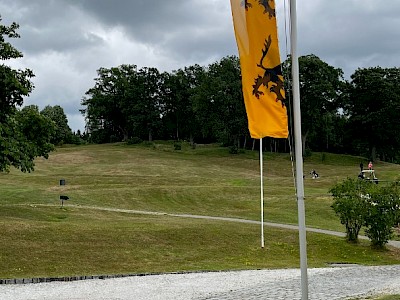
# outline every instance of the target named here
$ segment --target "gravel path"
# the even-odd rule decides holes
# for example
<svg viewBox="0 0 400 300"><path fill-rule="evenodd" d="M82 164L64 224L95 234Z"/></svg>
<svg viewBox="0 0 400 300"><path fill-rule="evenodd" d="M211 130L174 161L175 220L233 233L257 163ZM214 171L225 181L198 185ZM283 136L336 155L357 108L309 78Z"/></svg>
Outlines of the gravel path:
<svg viewBox="0 0 400 300"><path fill-rule="evenodd" d="M104 300L188 300L240 300L271 299L275 300L284 299L301 299L300 270L296 269L283 269L279 270L264 270L174 274L139 276L113 279L47 283L0 285L0 299L5 300ZM309 283L309 299L322 300L346 299L350 297L357 297L382 294L400 293L400 265L390 266L364 267L356 266L310 269L308 271Z"/></svg>

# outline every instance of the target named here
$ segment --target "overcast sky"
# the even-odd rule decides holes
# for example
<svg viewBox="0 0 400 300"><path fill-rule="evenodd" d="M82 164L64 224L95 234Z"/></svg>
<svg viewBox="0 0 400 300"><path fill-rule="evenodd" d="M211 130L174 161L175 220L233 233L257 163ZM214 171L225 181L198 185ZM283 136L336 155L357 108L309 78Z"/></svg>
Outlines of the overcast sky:
<svg viewBox="0 0 400 300"><path fill-rule="evenodd" d="M81 100L87 90L92 87L100 67L110 68L125 64L134 64L140 67L155 67L162 71L170 71L196 64L205 66L219 60L226 55L238 55L233 29L229 0L11 0L0 0L0 13L3 25L10 25L13 21L19 23L21 38L11 41L25 56L10 63L13 67L32 69L36 76L33 80L36 88L25 101L25 105L36 104L41 110L47 105L60 105L67 115L72 130L84 130L84 120L79 112ZM299 55L315 54L334 67L341 68L347 79L358 68L375 66L400 67L400 0L297 0L298 26L298 43ZM286 56L284 0L276 0L277 7L282 60Z"/></svg>

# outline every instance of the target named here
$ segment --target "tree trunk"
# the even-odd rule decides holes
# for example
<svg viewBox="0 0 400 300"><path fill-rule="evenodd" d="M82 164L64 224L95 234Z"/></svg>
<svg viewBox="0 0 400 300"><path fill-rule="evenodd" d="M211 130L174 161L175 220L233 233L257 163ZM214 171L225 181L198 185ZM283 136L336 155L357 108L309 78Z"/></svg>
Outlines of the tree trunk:
<svg viewBox="0 0 400 300"><path fill-rule="evenodd" d="M194 143L194 138L192 133L190 133L190 144L193 145Z"/></svg>
<svg viewBox="0 0 400 300"><path fill-rule="evenodd" d="M129 135L128 130L125 129L120 127L120 129L123 135L123 141L125 142L129 139Z"/></svg>
<svg viewBox="0 0 400 300"><path fill-rule="evenodd" d="M371 151L371 157L372 161L373 161L375 162L377 157L376 148L376 146L372 146Z"/></svg>
<svg viewBox="0 0 400 300"><path fill-rule="evenodd" d="M307 132L303 135L302 136L302 149L303 155L304 155L306 148L306 141L308 134L308 132Z"/></svg>
<svg viewBox="0 0 400 300"><path fill-rule="evenodd" d="M179 141L179 124L177 120L176 127L176 140Z"/></svg>

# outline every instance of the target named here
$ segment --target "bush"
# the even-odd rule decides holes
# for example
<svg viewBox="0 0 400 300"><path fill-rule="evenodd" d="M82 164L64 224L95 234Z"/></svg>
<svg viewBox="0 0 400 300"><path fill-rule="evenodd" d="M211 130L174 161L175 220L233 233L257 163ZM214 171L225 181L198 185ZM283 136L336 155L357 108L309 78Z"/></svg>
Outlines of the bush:
<svg viewBox="0 0 400 300"><path fill-rule="evenodd" d="M233 145L229 147L229 153L232 154L238 154L239 152L239 150L237 146L235 145Z"/></svg>
<svg viewBox="0 0 400 300"><path fill-rule="evenodd" d="M142 143L143 140L141 138L137 137L133 137L129 139L126 142L127 145L131 145L138 144Z"/></svg>
<svg viewBox="0 0 400 300"><path fill-rule="evenodd" d="M149 141L144 141L143 140L142 145L147 147L155 149L153 148L155 148L155 144L153 142Z"/></svg>
<svg viewBox="0 0 400 300"><path fill-rule="evenodd" d="M373 246L382 247L388 242L393 235L393 228L397 223L399 216L400 200L399 202L400 194L398 184L396 183L391 185L380 188L376 188L372 190L369 199L367 199L368 204L365 218L366 234L370 239Z"/></svg>
<svg viewBox="0 0 400 300"><path fill-rule="evenodd" d="M341 224L345 225L346 231L346 237L348 241L356 242L358 239L358 235L361 228L364 225L367 206L366 199L368 192L368 188L372 185L368 182L359 180L354 180L349 178L344 181L334 186L330 191L334 199L332 206L337 216L339 216Z"/></svg>
<svg viewBox="0 0 400 300"><path fill-rule="evenodd" d="M362 226L366 226L366 234L369 238L373 246L382 247L388 242L392 235L394 225L396 225L400 216L400 191L398 183L383 186L374 184L372 181L348 179L334 186L330 191L334 197L334 201L332 207L340 219L341 223L345 225L347 238L350 241L357 241L359 232Z"/></svg>
<svg viewBox="0 0 400 300"><path fill-rule="evenodd" d="M312 152L310 148L306 148L303 154L304 157L311 157L312 156Z"/></svg>
<svg viewBox="0 0 400 300"><path fill-rule="evenodd" d="M182 149L182 145L181 142L174 142L174 150L181 150Z"/></svg>

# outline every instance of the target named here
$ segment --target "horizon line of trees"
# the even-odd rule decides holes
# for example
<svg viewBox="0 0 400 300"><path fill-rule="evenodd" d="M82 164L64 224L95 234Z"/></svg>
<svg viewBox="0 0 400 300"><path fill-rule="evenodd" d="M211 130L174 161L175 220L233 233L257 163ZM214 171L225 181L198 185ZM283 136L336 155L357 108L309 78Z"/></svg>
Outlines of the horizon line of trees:
<svg viewBox="0 0 400 300"><path fill-rule="evenodd" d="M156 68L145 67L140 69L135 65L124 64L117 67L107 68L100 68L94 86L87 91L81 102L84 108L80 110L85 118L90 142L101 143L127 141L131 138L151 141L155 139L162 140L186 140L192 143L205 143L218 142L224 145L239 148L254 148L247 127L247 119L242 93L240 63L237 56L228 56L205 67L197 64L170 72L161 72ZM314 151L341 153L363 156L373 160L381 159L385 161L400 162L400 139L396 133L400 131L400 122L397 121L400 114L400 69L375 67L357 69L348 80L344 79L342 70L329 65L318 57L312 54L299 57L303 153ZM290 127L292 127L292 108L290 76L291 59L289 56L282 64L284 74ZM267 144L271 151L282 152L289 152L289 140L268 138Z"/></svg>
<svg viewBox="0 0 400 300"><path fill-rule="evenodd" d="M135 65L126 64L111 68L100 68L94 86L87 91L81 102L84 108L79 111L85 116L87 130L84 134L71 132L67 118L61 106L47 106L41 112L36 105L22 107L23 99L31 93L34 87L31 80L35 75L31 69L16 70L5 64L0 63L0 172L7 171L12 166L26 172L33 171L35 157L47 157L56 145L67 143L79 144L83 142L100 143L136 140L187 140L193 143L207 143L218 142L234 148L254 148L254 141L250 139L242 93L240 63L236 56L228 56L207 66L194 65L170 72L159 72L157 68L139 68ZM400 69L375 67L356 70L349 81L345 80L341 69L332 67L313 54L299 57L303 152L320 151L358 155L370 158L400 163L400 123L398 119L400 112ZM9 41L14 38L19 38L17 23L7 26L0 24L0 60L5 61L24 56ZM290 69L291 60L289 56L282 64L284 73L290 128L292 124ZM271 152L289 152L290 139L278 139L268 138Z"/></svg>

